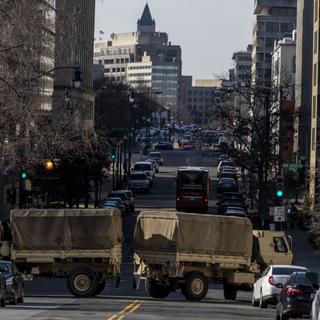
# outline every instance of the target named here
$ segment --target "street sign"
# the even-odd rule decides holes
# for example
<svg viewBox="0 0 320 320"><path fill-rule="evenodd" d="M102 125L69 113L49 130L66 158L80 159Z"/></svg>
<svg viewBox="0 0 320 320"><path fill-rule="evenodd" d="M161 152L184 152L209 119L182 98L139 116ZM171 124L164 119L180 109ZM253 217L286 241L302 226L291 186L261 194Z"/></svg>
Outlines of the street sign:
<svg viewBox="0 0 320 320"><path fill-rule="evenodd" d="M299 159L302 160L306 160L307 157L305 156L299 156Z"/></svg>
<svg viewBox="0 0 320 320"><path fill-rule="evenodd" d="M289 171L296 171L298 169L296 168L289 167L289 169L288 167Z"/></svg>
<svg viewBox="0 0 320 320"><path fill-rule="evenodd" d="M274 207L274 222L285 222L286 220L285 207Z"/></svg>
<svg viewBox="0 0 320 320"><path fill-rule="evenodd" d="M162 142L162 137L159 137L158 140L158 142Z"/></svg>
<svg viewBox="0 0 320 320"><path fill-rule="evenodd" d="M141 118L142 120L146 120L148 118L143 116Z"/></svg>
<svg viewBox="0 0 320 320"><path fill-rule="evenodd" d="M303 165L301 164L295 164L283 163L282 167L285 168L289 168L290 171L290 168L294 168L295 169L299 168L303 168Z"/></svg>

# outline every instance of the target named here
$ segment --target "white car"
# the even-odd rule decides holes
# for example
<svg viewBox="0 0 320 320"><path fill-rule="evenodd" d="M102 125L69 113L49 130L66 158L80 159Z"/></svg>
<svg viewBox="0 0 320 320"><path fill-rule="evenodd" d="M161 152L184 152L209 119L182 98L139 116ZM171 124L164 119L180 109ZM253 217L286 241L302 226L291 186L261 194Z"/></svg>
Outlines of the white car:
<svg viewBox="0 0 320 320"><path fill-rule="evenodd" d="M313 320L320 320L320 289L319 289L316 294L312 304L312 310L311 308L310 318Z"/></svg>
<svg viewBox="0 0 320 320"><path fill-rule="evenodd" d="M266 269L262 274L260 278L256 281L253 287L252 300L252 306L258 306L261 308L267 308L268 304L277 304L277 296L282 289L280 288L276 288L275 285L276 283L280 283L284 284L292 272L299 271L308 271L308 269L304 267L291 265L269 265Z"/></svg>

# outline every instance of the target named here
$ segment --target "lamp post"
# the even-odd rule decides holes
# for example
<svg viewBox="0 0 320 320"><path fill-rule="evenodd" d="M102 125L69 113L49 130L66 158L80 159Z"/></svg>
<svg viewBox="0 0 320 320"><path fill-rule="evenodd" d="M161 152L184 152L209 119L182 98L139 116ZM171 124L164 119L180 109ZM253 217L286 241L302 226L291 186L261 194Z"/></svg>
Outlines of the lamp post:
<svg viewBox="0 0 320 320"><path fill-rule="evenodd" d="M124 135L123 137L124 145L124 163L123 165L124 169L124 173L123 182L126 182L127 180L127 166L126 159L127 161L126 156L126 141L128 137L126 136L128 135Z"/></svg>
<svg viewBox="0 0 320 320"><path fill-rule="evenodd" d="M128 153L129 151L128 162L128 174L130 174L131 164L131 147L132 135L131 130L132 124L133 108L134 96L134 92L132 89L131 94L129 97L130 107L130 113L129 130L129 148Z"/></svg>

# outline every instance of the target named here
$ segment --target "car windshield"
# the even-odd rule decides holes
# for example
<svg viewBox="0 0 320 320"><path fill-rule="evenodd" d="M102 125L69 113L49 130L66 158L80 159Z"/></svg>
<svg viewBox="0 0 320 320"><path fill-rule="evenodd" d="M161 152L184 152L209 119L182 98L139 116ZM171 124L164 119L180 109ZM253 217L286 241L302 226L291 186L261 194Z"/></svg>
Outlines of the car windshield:
<svg viewBox="0 0 320 320"><path fill-rule="evenodd" d="M4 263L1 263L0 266L0 268L6 268L6 271L2 272L5 274L3 275L8 275L13 273L11 265L8 263L9 264Z"/></svg>
<svg viewBox="0 0 320 320"><path fill-rule="evenodd" d="M144 164L135 164L134 169L135 170L151 170L150 168L150 164L146 163Z"/></svg>
<svg viewBox="0 0 320 320"><path fill-rule="evenodd" d="M161 154L159 153L150 153L148 157L151 158L161 158Z"/></svg>
<svg viewBox="0 0 320 320"><path fill-rule="evenodd" d="M115 201L119 203L123 202L122 201L121 197L119 200L119 197L115 198L116 197L109 197L105 200L111 199L109 200Z"/></svg>
<svg viewBox="0 0 320 320"><path fill-rule="evenodd" d="M131 198L132 197L131 192L132 191L125 191L126 194L128 198Z"/></svg>
<svg viewBox="0 0 320 320"><path fill-rule="evenodd" d="M223 200L222 204L225 205L237 205L244 206L245 204L243 200L241 199L226 199L224 200Z"/></svg>
<svg viewBox="0 0 320 320"><path fill-rule="evenodd" d="M229 161L223 161L220 163L220 167L228 166L226 167L230 166L228 167L233 166L233 162Z"/></svg>
<svg viewBox="0 0 320 320"><path fill-rule="evenodd" d="M126 195L123 193L113 193L109 195L111 196L109 197L117 197L123 199L121 200L126 200Z"/></svg>
<svg viewBox="0 0 320 320"><path fill-rule="evenodd" d="M144 174L131 174L130 176L130 180L146 180L146 175Z"/></svg>
<svg viewBox="0 0 320 320"><path fill-rule="evenodd" d="M220 181L220 183L234 183L234 179L228 178L222 178Z"/></svg>
<svg viewBox="0 0 320 320"><path fill-rule="evenodd" d="M299 271L303 271L303 270L299 268L300 269L296 268L280 267L273 267L272 271L272 275L290 275L291 273Z"/></svg>

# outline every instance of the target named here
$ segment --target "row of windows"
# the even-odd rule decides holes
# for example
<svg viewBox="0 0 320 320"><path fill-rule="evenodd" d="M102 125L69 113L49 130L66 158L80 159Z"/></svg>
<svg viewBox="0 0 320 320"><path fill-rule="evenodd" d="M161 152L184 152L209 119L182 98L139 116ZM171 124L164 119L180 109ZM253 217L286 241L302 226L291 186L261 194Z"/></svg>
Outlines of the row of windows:
<svg viewBox="0 0 320 320"><path fill-rule="evenodd" d="M210 94L210 91L199 91L196 90L192 91L188 91L188 95L191 96L189 95L199 96L197 95L202 96L204 95L207 96Z"/></svg>
<svg viewBox="0 0 320 320"><path fill-rule="evenodd" d="M192 102L197 103L199 100L199 103L203 103L205 99L201 98L197 99L199 98L188 98L188 102Z"/></svg>
<svg viewBox="0 0 320 320"><path fill-rule="evenodd" d="M247 66L239 65L237 67L238 70L251 70L251 65Z"/></svg>
<svg viewBox="0 0 320 320"><path fill-rule="evenodd" d="M276 42L280 39L277 37L278 38L271 37L257 37L255 41L255 42L254 46L259 47L274 47L275 40Z"/></svg>
<svg viewBox="0 0 320 320"><path fill-rule="evenodd" d="M158 77L178 77L178 73L171 72L165 73L153 72L152 75Z"/></svg>
<svg viewBox="0 0 320 320"><path fill-rule="evenodd" d="M240 61L252 61L252 60L251 56L239 56L238 59Z"/></svg>
<svg viewBox="0 0 320 320"><path fill-rule="evenodd" d="M188 110L204 110L202 109L208 110L209 108L209 106L208 105L202 106L204 105L199 105L199 109L197 105L193 105L192 107L192 105L188 105Z"/></svg>
<svg viewBox="0 0 320 320"><path fill-rule="evenodd" d="M123 67L121 68L112 68L112 71L113 73L118 72L125 72L125 68ZM111 68L105 68L105 73L109 73L111 72Z"/></svg>
<svg viewBox="0 0 320 320"><path fill-rule="evenodd" d="M134 77L147 76L151 76L151 73L135 73L133 74L134 73L127 75L130 77Z"/></svg>
<svg viewBox="0 0 320 320"><path fill-rule="evenodd" d="M131 84L144 84L151 83L151 80L138 80L134 81L130 81Z"/></svg>
<svg viewBox="0 0 320 320"><path fill-rule="evenodd" d="M116 76L118 77L106 77L106 81L124 81L125 79L125 77L123 76L119 77L121 76Z"/></svg>
<svg viewBox="0 0 320 320"><path fill-rule="evenodd" d="M293 22L269 22L259 21L257 24L256 30L253 31L254 35L256 31L273 31L280 32L278 31L285 32L292 32L295 28L295 23Z"/></svg>
<svg viewBox="0 0 320 320"><path fill-rule="evenodd" d="M295 8L280 8L272 7L269 12L270 12L270 15L287 16L296 16L297 14L297 9Z"/></svg>
<svg viewBox="0 0 320 320"><path fill-rule="evenodd" d="M165 69L178 70L178 66L171 66L159 65L155 65L151 68L156 69Z"/></svg>
<svg viewBox="0 0 320 320"><path fill-rule="evenodd" d="M132 54L134 53L133 48L134 47L129 47L131 48L121 48L120 50L118 49L105 49L101 51L101 55L115 55L119 54L119 50L120 52L120 54L130 54L128 53Z"/></svg>
<svg viewBox="0 0 320 320"><path fill-rule="evenodd" d="M147 69L151 69L151 66L136 66L134 67L129 67L129 70L136 70Z"/></svg>
<svg viewBox="0 0 320 320"><path fill-rule="evenodd" d="M109 59L99 60L99 64L102 64L103 63L107 65L110 64L115 64L113 63L120 64L128 63L130 62L129 58L119 58L115 59ZM133 56L132 59L134 59Z"/></svg>

